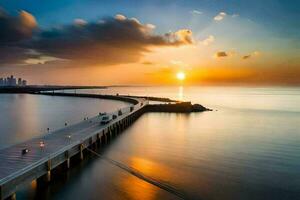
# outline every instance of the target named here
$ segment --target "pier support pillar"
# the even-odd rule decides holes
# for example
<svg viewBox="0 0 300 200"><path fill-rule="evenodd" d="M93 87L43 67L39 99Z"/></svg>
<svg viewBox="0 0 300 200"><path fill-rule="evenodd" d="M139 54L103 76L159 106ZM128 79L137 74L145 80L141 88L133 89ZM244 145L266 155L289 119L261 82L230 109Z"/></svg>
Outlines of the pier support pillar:
<svg viewBox="0 0 300 200"><path fill-rule="evenodd" d="M46 164L47 164L47 173L38 178L37 177L37 181L36 179L38 187L44 188L43 187L47 186L47 185L51 180L51 160L48 160Z"/></svg>
<svg viewBox="0 0 300 200"><path fill-rule="evenodd" d="M51 181L51 160L48 160L47 163L47 168L46 181L49 182Z"/></svg>
<svg viewBox="0 0 300 200"><path fill-rule="evenodd" d="M67 164L66 162L67 166L67 169L71 168L70 167L70 158L67 158Z"/></svg>
<svg viewBox="0 0 300 200"><path fill-rule="evenodd" d="M123 132L124 128L124 121L122 121L121 124L121 129Z"/></svg>
<svg viewBox="0 0 300 200"><path fill-rule="evenodd" d="M112 127L110 127L109 130L109 137L111 141L113 137Z"/></svg>
<svg viewBox="0 0 300 200"><path fill-rule="evenodd" d="M11 194L8 198L5 199L8 200L16 200L16 193Z"/></svg>
<svg viewBox="0 0 300 200"><path fill-rule="evenodd" d="M97 149L97 140L95 140L95 143L94 141L93 146L94 150Z"/></svg>
<svg viewBox="0 0 300 200"><path fill-rule="evenodd" d="M117 133L118 135L121 131L120 126L120 122L118 122L117 125Z"/></svg>
<svg viewBox="0 0 300 200"><path fill-rule="evenodd" d="M100 148L99 147L101 143L100 133L97 134L96 144L96 148Z"/></svg>
<svg viewBox="0 0 300 200"><path fill-rule="evenodd" d="M65 152L66 160L66 166L68 170L70 167L70 159L69 152L67 151Z"/></svg>
<svg viewBox="0 0 300 200"><path fill-rule="evenodd" d="M104 132L101 137L101 145L105 145L106 143L106 136Z"/></svg>
<svg viewBox="0 0 300 200"><path fill-rule="evenodd" d="M111 133L110 129L107 133L107 142L108 144L111 140Z"/></svg>
<svg viewBox="0 0 300 200"><path fill-rule="evenodd" d="M111 132L112 132L112 137L115 138L116 136L116 126L114 125Z"/></svg>
<svg viewBox="0 0 300 200"><path fill-rule="evenodd" d="M108 136L106 132L104 135L105 137L104 144L108 144Z"/></svg>
<svg viewBox="0 0 300 200"><path fill-rule="evenodd" d="M105 131L103 129L101 137L101 143L99 144L104 145L106 144L106 142Z"/></svg>
<svg viewBox="0 0 300 200"><path fill-rule="evenodd" d="M50 182L51 180L51 172L52 171L48 170L45 178L46 178L46 182Z"/></svg>
<svg viewBox="0 0 300 200"><path fill-rule="evenodd" d="M92 148L92 138L89 138L89 143L88 147Z"/></svg>
<svg viewBox="0 0 300 200"><path fill-rule="evenodd" d="M83 158L83 144L80 144L80 160L83 160L84 156Z"/></svg>

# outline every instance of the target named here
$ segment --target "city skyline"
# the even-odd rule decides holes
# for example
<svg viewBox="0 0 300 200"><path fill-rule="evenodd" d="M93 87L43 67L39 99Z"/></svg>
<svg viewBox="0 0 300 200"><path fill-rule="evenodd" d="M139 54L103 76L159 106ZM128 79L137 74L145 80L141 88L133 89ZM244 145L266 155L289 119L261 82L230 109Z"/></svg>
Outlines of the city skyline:
<svg viewBox="0 0 300 200"><path fill-rule="evenodd" d="M27 80L25 80L19 77L20 78L17 78L12 75L11 75L7 77L0 77L0 86L26 86L27 84Z"/></svg>
<svg viewBox="0 0 300 200"><path fill-rule="evenodd" d="M112 4L107 1L67 1L63 3L59 2L47 1L41 3L35 0L31 0L26 3L14 0L12 1L2 0L0 14L0 27L3 31L0 35L0 76L11 74L24 77L34 84L91 85L202 85L255 85L296 86L300 85L299 77L300 73L300 46L299 1L289 2L280 0L254 1L249 2L244 0L237 2L231 0L217 1L150 1L116 1ZM177 77L180 73L185 75L185 79L180 81Z"/></svg>

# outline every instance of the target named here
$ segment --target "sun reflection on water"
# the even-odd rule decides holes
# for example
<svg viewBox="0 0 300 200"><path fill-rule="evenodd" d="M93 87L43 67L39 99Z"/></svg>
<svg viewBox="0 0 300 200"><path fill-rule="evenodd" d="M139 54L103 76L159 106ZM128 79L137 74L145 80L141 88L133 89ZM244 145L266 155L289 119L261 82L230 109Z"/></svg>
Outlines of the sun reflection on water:
<svg viewBox="0 0 300 200"><path fill-rule="evenodd" d="M178 100L182 101L184 96L184 90L183 86L179 86L178 89L178 93L177 97L178 95Z"/></svg>
<svg viewBox="0 0 300 200"><path fill-rule="evenodd" d="M130 199L135 199L139 200L141 199L146 200L159 199L160 195L162 195L163 190L162 190L155 186L149 183L134 176L129 176L125 178L127 179L122 179L123 181L121 183L122 187L127 189L126 190L126 194L129 198ZM139 157L131 157L130 162L129 166L130 166L144 175L152 178L159 181L166 180L170 179L171 175L168 171L167 167L157 163L150 160Z"/></svg>

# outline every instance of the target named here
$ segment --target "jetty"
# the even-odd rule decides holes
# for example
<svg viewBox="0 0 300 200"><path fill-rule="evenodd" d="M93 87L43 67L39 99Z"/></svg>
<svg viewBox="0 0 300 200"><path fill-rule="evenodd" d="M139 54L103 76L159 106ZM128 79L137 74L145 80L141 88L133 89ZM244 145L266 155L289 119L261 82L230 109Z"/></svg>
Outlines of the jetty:
<svg viewBox="0 0 300 200"><path fill-rule="evenodd" d="M62 93L41 93L39 90L35 95L46 95L65 96L87 98L96 98L118 100L128 102L129 106L122 108L110 113L106 113L105 116L109 116L112 119L106 124L101 123L103 112L91 118L85 118L80 122L76 124L70 125L66 123L64 128L50 132L39 137L0 150L0 200L7 199L16 199L16 192L19 186L36 180L38 184L45 184L50 182L52 171L59 167L68 170L72 159L83 160L88 149L96 149L103 145L107 144L112 139L120 134L143 114L147 112L181 112L183 113L207 111L208 109L200 105L194 105L189 102L179 102L159 104L154 105L150 104L148 99L144 97L113 95L84 94Z"/></svg>

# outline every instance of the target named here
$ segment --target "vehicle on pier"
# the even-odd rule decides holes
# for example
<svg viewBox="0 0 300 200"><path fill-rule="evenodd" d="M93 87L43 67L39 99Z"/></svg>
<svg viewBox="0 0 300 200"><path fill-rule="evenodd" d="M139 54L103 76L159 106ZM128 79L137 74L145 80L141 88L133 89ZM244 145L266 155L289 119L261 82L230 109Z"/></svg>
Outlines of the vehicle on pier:
<svg viewBox="0 0 300 200"><path fill-rule="evenodd" d="M108 115L106 115L102 117L100 124L103 125L107 124L112 120L110 116Z"/></svg>

